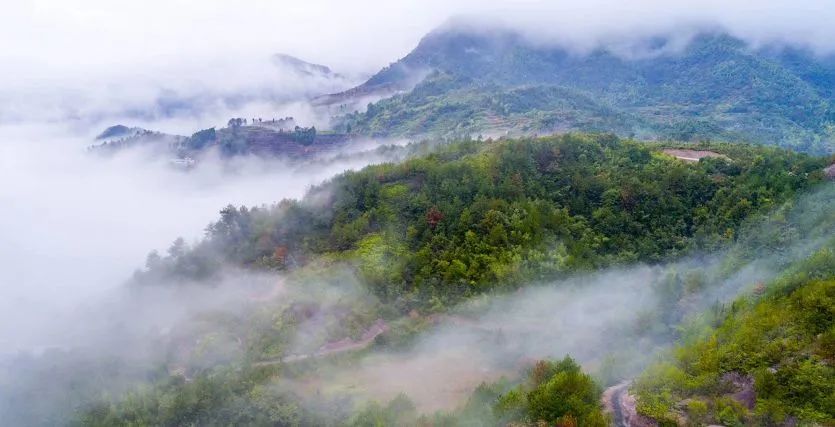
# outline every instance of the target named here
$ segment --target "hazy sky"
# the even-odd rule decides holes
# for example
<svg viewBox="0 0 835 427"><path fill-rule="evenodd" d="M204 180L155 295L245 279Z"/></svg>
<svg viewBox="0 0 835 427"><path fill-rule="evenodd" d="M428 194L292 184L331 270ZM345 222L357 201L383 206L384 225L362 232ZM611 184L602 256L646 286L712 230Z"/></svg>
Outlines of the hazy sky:
<svg viewBox="0 0 835 427"><path fill-rule="evenodd" d="M668 1L648 0L614 1L597 0L567 1L396 0L309 0L301 2L254 0L243 2L200 0L150 0L138 2L103 0L24 0L5 3L0 20L0 56L6 72L52 76L54 70L97 71L146 66L151 61L176 63L283 51L351 71L371 71L407 53L426 32L457 15L478 16L522 26L541 35L575 41L589 41L613 32L641 32L672 29L693 23L716 22L752 38L785 37L814 44L817 48L830 48L835 42L835 0L700 0Z"/></svg>

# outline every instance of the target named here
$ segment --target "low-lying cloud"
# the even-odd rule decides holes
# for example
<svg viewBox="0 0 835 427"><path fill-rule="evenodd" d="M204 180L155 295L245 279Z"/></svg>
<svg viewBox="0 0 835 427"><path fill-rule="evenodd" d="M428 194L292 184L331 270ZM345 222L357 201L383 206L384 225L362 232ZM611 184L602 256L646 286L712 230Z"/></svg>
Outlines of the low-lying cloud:
<svg viewBox="0 0 835 427"><path fill-rule="evenodd" d="M549 283L533 284L510 294L486 296L472 300L436 319L436 326L417 338L413 348L407 351L384 350L372 353L347 368L327 370L303 379L313 399L322 399L321 393L335 397L341 393L353 395L361 402L365 399L387 401L405 392L422 412L457 409L480 383L506 377L513 378L538 359L558 359L570 354L606 386L633 377L658 354L673 344L678 326L714 307L720 307L743 295L762 291L759 287L779 276L787 265L806 258L822 247L832 247L835 215L826 205L835 195L835 187L827 185L788 206L764 223L752 225L738 245L723 253L691 257L661 265L636 265L610 269ZM786 245L777 242L779 234L791 227L797 239ZM757 247L756 239L768 241L770 246ZM727 265L731 258L737 265Z"/></svg>
<svg viewBox="0 0 835 427"><path fill-rule="evenodd" d="M194 169L186 172L172 167L167 158L156 157L142 150L129 150L107 158L87 153L89 131L79 133L70 125L0 126L0 203L3 207L0 233L3 237L0 254L4 266L0 272L0 347L9 352L18 348L53 344L49 334L57 319L83 302L122 285L143 262L147 253L155 248L162 253L176 237L181 236L190 242L200 238L206 225L217 219L219 210L228 204L254 206L274 203L286 198L300 198L308 188L341 172L386 159L377 154L353 155L350 147L321 161L310 161L293 164L282 160L244 157L227 160L208 156Z"/></svg>

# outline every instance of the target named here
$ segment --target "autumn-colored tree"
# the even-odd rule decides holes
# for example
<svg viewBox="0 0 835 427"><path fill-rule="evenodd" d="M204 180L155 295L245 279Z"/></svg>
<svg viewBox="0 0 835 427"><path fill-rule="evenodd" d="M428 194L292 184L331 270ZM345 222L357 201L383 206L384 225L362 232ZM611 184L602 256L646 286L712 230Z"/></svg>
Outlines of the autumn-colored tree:
<svg viewBox="0 0 835 427"><path fill-rule="evenodd" d="M434 205L426 214L426 219L429 226L433 229L443 220L444 216L442 212Z"/></svg>

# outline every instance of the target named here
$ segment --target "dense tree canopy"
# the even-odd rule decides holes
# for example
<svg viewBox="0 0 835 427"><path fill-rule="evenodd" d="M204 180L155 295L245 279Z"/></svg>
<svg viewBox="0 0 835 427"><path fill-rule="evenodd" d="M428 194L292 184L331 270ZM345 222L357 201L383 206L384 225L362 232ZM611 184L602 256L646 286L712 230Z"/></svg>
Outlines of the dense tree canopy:
<svg viewBox="0 0 835 427"><path fill-rule="evenodd" d="M792 267L760 297L753 295L713 312L711 322L695 322L685 334L686 340L665 360L649 368L637 381L635 389L640 399L638 411L669 425L681 415L698 424L720 423L728 426L751 425L778 425L794 422L828 425L835 421L835 369L832 364L835 359L835 240L811 257Z"/></svg>
<svg viewBox="0 0 835 427"><path fill-rule="evenodd" d="M649 369L636 384L640 412L663 421L675 418L683 400L690 399L685 413L693 419L730 424L751 420L776 420L791 417L826 422L831 416L827 394L830 315L826 306L833 265L830 249L821 250L798 265L788 249L831 228L833 215L807 215L829 206L828 192L802 204L797 196L822 183L826 160L773 148L706 143L697 147L723 154L695 162L676 159L660 150L666 145L623 140L611 135L571 135L515 140L463 140L442 145L398 164L382 164L343 174L314 189L302 200L285 200L269 207L225 207L197 245L177 239L163 257L153 252L134 280L141 287L187 280L211 284L227 267L297 274L315 283L359 281L362 297L341 295L333 307L321 309L329 289L301 300L282 298L245 314L204 320L207 330L187 340L205 347L224 342L239 350L238 358L206 365L195 355L185 363L191 376L160 375L114 402L107 399L80 414L86 424L253 424L266 425L345 424L359 426L398 425L519 425L602 426L608 423L599 404L601 388L616 376L599 374L599 384L571 358L526 365L523 375L479 386L465 406L449 412L421 414L407 396L353 407L317 396L318 407L309 408L288 384L324 365L284 363L293 337L309 316L328 326L319 343L359 336L368 325L384 317L391 329L371 344L390 350L403 348L440 313L468 297L607 266L666 262L697 251L724 250L723 262L710 274L673 264L657 283L647 283L647 291L658 297L657 305L638 315L634 325L624 325L618 342L636 339L637 347L681 336L685 344L670 361ZM694 299L767 250L774 267L787 270L783 279L760 290L766 302L742 301L727 307L717 305L692 326L681 328L685 309L702 307ZM751 411L724 397L730 377L725 374L757 377L763 402ZM348 265L347 275L323 279ZM349 353L332 362L351 364Z"/></svg>
<svg viewBox="0 0 835 427"><path fill-rule="evenodd" d="M169 256L138 277L151 284L159 274L208 278L221 263L273 269L293 268L316 256L352 262L378 295L405 308L432 300L451 301L494 288L554 277L567 272L641 260L655 262L674 258L694 248L712 249L734 240L737 229L751 216L766 211L823 178L820 170L826 161L777 149L715 144L709 147L725 154L728 158L706 158L696 163L685 162L659 152L656 145L623 140L610 135L568 135L543 138L493 141L464 140L441 147L437 152L396 164L384 164L344 174L310 192L303 201L283 201L271 207L226 207L219 221L208 226L205 240L186 253Z"/></svg>

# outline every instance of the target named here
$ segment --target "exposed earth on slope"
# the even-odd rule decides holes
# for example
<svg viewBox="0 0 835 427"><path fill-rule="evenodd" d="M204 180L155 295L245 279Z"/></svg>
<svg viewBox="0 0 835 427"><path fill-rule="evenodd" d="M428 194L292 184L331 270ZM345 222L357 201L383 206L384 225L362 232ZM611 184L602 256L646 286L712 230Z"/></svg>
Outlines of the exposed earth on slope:
<svg viewBox="0 0 835 427"><path fill-rule="evenodd" d="M728 157L724 155L715 152L702 150L680 149L662 149L664 153L685 161L692 162L697 162L701 159L710 157L728 159Z"/></svg>

